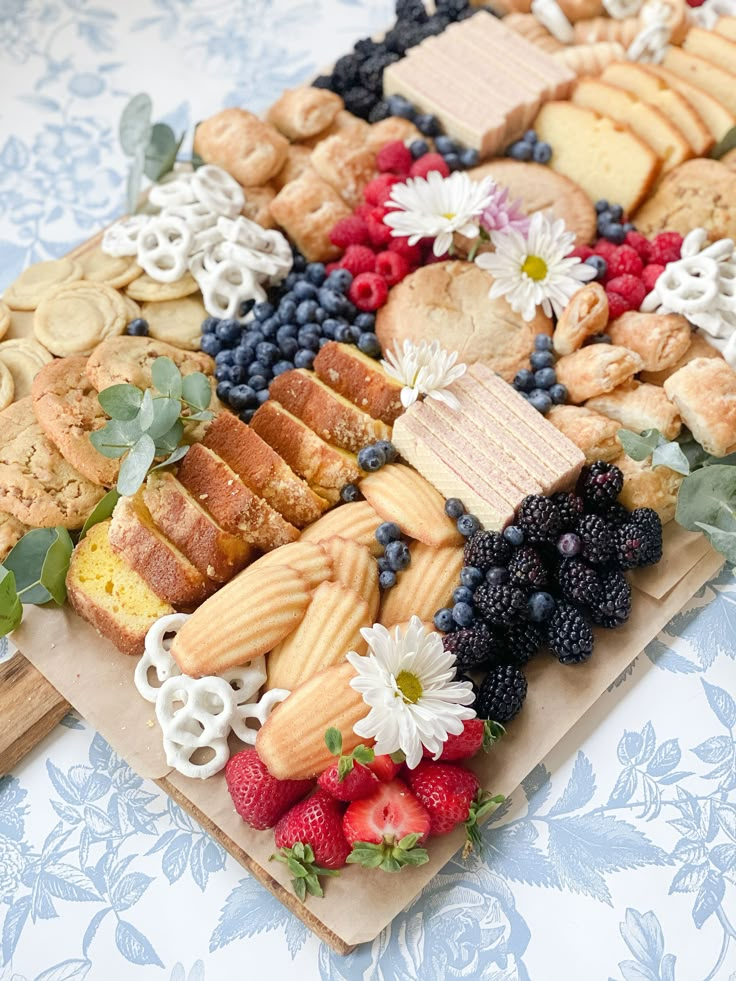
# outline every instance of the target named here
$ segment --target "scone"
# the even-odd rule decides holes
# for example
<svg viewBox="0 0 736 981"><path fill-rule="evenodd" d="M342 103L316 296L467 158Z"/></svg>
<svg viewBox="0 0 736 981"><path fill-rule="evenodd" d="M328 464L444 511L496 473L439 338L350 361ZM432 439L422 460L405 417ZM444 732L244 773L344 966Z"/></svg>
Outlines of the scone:
<svg viewBox="0 0 736 981"><path fill-rule="evenodd" d="M272 125L289 140L295 142L311 137L327 128L344 105L340 96L328 90L307 86L294 89L286 89L279 98L269 109L266 116L268 122Z"/></svg>
<svg viewBox="0 0 736 981"><path fill-rule="evenodd" d="M736 374L724 360L699 358L690 362L672 375L664 383L664 391L678 409L684 423L690 430L694 437L708 453L718 457L724 456L736 449Z"/></svg>
<svg viewBox="0 0 736 981"><path fill-rule="evenodd" d="M597 395L611 391L632 378L642 367L642 361L639 355L625 347L609 344L595 344L583 348L559 359L555 367L558 381L566 386L571 403L580 404Z"/></svg>
<svg viewBox="0 0 736 981"><path fill-rule="evenodd" d="M308 261L329 261L337 258L341 251L330 242L329 233L336 223L352 214L352 209L334 189L310 167L297 178L286 184L271 202L270 208L272 215Z"/></svg>
<svg viewBox="0 0 736 981"><path fill-rule="evenodd" d="M580 348L588 337L605 332L609 314L607 294L599 283L593 282L587 284L573 294L558 320L553 337L554 350L560 355L568 355Z"/></svg>
<svg viewBox="0 0 736 981"><path fill-rule="evenodd" d="M587 462L599 460L609 462L618 457L622 450L621 444L617 434L621 427L619 422L586 407L569 405L553 405L547 415L547 420L584 452Z"/></svg>
<svg viewBox="0 0 736 981"><path fill-rule="evenodd" d="M265 183L279 171L285 160L289 143L275 128L248 111L237 108L228 108L199 123L195 130L194 149L205 162L219 165L244 186L257 186Z"/></svg>
<svg viewBox="0 0 736 981"><path fill-rule="evenodd" d="M312 150L306 146L298 144L291 144L288 149L285 161L278 173L272 179L269 184L277 193L290 182L296 180L307 170L311 168L310 159ZM269 202L269 213L270 211L270 200Z"/></svg>
<svg viewBox="0 0 736 981"><path fill-rule="evenodd" d="M675 365L691 345L691 328L685 317L675 314L644 313L637 311L627 311L609 325L607 331L614 345L619 345L637 353L641 357L643 370L653 372L661 371Z"/></svg>
<svg viewBox="0 0 736 981"><path fill-rule="evenodd" d="M656 429L668 440L673 440L679 435L681 428L681 420L678 412L661 387L632 380L607 393L589 399L586 403L586 407L618 421L623 428L638 433L651 429Z"/></svg>

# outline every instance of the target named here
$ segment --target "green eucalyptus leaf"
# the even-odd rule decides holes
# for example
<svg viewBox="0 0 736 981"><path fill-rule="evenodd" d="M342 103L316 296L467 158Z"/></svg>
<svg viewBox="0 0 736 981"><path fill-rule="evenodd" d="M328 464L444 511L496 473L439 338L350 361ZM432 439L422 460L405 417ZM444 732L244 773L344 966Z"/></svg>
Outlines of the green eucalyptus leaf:
<svg viewBox="0 0 736 981"><path fill-rule="evenodd" d="M126 496L134 494L144 481L155 456L155 443L147 433L143 433L135 445L124 459L120 469L117 484L117 489L121 495Z"/></svg>
<svg viewBox="0 0 736 981"><path fill-rule="evenodd" d="M61 605L66 599L65 579L73 546L72 541L67 530L61 527L33 529L21 538L8 555L4 564L7 569L13 572L18 593L23 603L42 604L52 599Z"/></svg>
<svg viewBox="0 0 736 981"><path fill-rule="evenodd" d="M158 181L172 170L181 140L177 141L176 137L172 129L167 124L157 123L152 127L145 154L144 173L151 181Z"/></svg>
<svg viewBox="0 0 736 981"><path fill-rule="evenodd" d="M138 422L141 432L147 432L151 426L154 420L154 413L153 398L151 390L147 389L144 393L142 398L141 405L138 416Z"/></svg>
<svg viewBox="0 0 736 981"><path fill-rule="evenodd" d="M184 417L184 422L195 422L208 421L214 418L214 413L207 410L202 410L202 411L191 413Z"/></svg>
<svg viewBox="0 0 736 981"><path fill-rule="evenodd" d="M712 148L710 155L712 159L720 160L727 152L736 147L736 127L732 127L718 143Z"/></svg>
<svg viewBox="0 0 736 981"><path fill-rule="evenodd" d="M691 474L684 479L679 489L676 512L676 520L682 526L690 530L700 530L704 524L729 531L736 520L736 467L725 465L714 465L706 467Z"/></svg>
<svg viewBox="0 0 736 981"><path fill-rule="evenodd" d="M620 429L617 434L625 453L633 460L640 462L651 456L658 443L660 436L659 431L655 429L644 430L640 435L625 429Z"/></svg>
<svg viewBox="0 0 736 981"><path fill-rule="evenodd" d="M96 524L106 520L110 517L118 500L120 499L120 495L116 488L112 488L105 495L86 519L79 536L80 541L84 538L89 530Z"/></svg>
<svg viewBox="0 0 736 981"><path fill-rule="evenodd" d="M55 602L61 606L66 600L66 578L74 544L67 530L62 527L56 527L57 539L52 543L47 552L40 575L40 583L48 591Z"/></svg>
<svg viewBox="0 0 736 981"><path fill-rule="evenodd" d="M178 447L184 433L184 427L181 421L178 419L168 432L155 439L156 457L165 456L175 451Z"/></svg>
<svg viewBox="0 0 736 981"><path fill-rule="evenodd" d="M729 530L698 521L697 525L707 536L712 546L730 562L736 565L736 526L731 530Z"/></svg>
<svg viewBox="0 0 736 981"><path fill-rule="evenodd" d="M154 398L152 404L153 418L151 423L146 430L155 441L164 436L170 431L179 418L181 407L180 400L164 396Z"/></svg>
<svg viewBox="0 0 736 981"><path fill-rule="evenodd" d="M127 156L131 156L147 145L150 137L151 127L152 101L146 93L139 93L131 98L123 110L119 125L119 138L121 146Z"/></svg>
<svg viewBox="0 0 736 981"><path fill-rule="evenodd" d="M102 390L98 395L98 401L108 416L118 421L131 421L138 415L143 397L141 390L131 384L117 384Z"/></svg>
<svg viewBox="0 0 736 981"><path fill-rule="evenodd" d="M137 419L129 421L122 421L113 419L102 428L90 434L90 441L100 453L109 458L119 458L132 448L140 437L141 432Z"/></svg>
<svg viewBox="0 0 736 981"><path fill-rule="evenodd" d="M14 572L0 565L0 637L4 637L18 626L22 620L23 614L22 604L17 594Z"/></svg>
<svg viewBox="0 0 736 981"><path fill-rule="evenodd" d="M716 462L692 436L689 432L684 431L677 441L689 465L689 473L706 465L710 462Z"/></svg>
<svg viewBox="0 0 736 981"><path fill-rule="evenodd" d="M685 476L690 473L690 464L681 447L677 442L670 442L663 440L654 450L652 456L652 467L665 466L672 470Z"/></svg>
<svg viewBox="0 0 736 981"><path fill-rule="evenodd" d="M132 215L137 212L140 199L144 164L144 154L142 148L132 160L129 171L126 188L126 200L128 213Z"/></svg>
<svg viewBox="0 0 736 981"><path fill-rule="evenodd" d="M167 458L151 467L151 470L155 470L167 467L173 465L185 456L189 449L189 445L185 445L183 446L179 446L174 450L170 454Z"/></svg>
<svg viewBox="0 0 736 981"><path fill-rule="evenodd" d="M195 410L202 411L207 409L212 399L212 391L210 383L206 375L200 372L193 372L183 378L182 387L182 396L185 402Z"/></svg>
<svg viewBox="0 0 736 981"><path fill-rule="evenodd" d="M172 398L179 399L182 393L182 378L181 373L173 360L167 357L157 357L151 365L152 381L159 392Z"/></svg>

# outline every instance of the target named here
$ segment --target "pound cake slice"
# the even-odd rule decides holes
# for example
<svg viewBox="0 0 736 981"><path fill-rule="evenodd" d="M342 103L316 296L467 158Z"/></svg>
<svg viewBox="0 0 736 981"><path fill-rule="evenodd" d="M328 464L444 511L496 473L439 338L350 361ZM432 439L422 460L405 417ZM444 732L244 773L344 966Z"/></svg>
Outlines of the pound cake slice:
<svg viewBox="0 0 736 981"><path fill-rule="evenodd" d="M73 551L66 580L68 598L76 613L91 624L99 633L107 638L124 654L139 655L143 653L146 634L156 620L174 612L173 607L159 598L140 575L129 566L110 544L108 534L111 522L107 520L92 527Z"/></svg>
<svg viewBox="0 0 736 981"><path fill-rule="evenodd" d="M362 353L353 345L330 341L321 348L314 361L314 369L320 379L345 398L374 418L379 420L391 426L403 411L400 396L402 384L388 375L379 362Z"/></svg>
<svg viewBox="0 0 736 981"><path fill-rule="evenodd" d="M731 40L736 41L736 16L722 16L717 22L714 29L717 34Z"/></svg>
<svg viewBox="0 0 736 981"><path fill-rule="evenodd" d="M277 452L252 429L231 413L221 411L209 425L203 443L231 467L247 487L266 501L288 521L297 527L301 527L316 520L328 506L328 501L316 494L305 481L298 477Z"/></svg>
<svg viewBox="0 0 736 981"><path fill-rule="evenodd" d="M210 449L199 444L193 444L181 462L177 476L179 480L194 498L200 502L226 531L242 538L263 551L268 551L298 539L299 531L287 521L264 500L249 489L232 469Z"/></svg>
<svg viewBox="0 0 736 981"><path fill-rule="evenodd" d="M727 70L698 55L677 47L669 47L662 63L664 68L681 78L706 92L718 100L732 113L736 113L736 75Z"/></svg>
<svg viewBox="0 0 736 981"><path fill-rule="evenodd" d="M736 125L736 114L728 110L724 104L705 91L659 65L648 64L639 66L639 68L662 80L673 90L684 97L700 115L704 123L709 130L714 141L720 141L732 127Z"/></svg>
<svg viewBox="0 0 736 981"><path fill-rule="evenodd" d="M700 57L732 74L736 71L736 42L716 33L694 25L689 31L682 44L684 50Z"/></svg>

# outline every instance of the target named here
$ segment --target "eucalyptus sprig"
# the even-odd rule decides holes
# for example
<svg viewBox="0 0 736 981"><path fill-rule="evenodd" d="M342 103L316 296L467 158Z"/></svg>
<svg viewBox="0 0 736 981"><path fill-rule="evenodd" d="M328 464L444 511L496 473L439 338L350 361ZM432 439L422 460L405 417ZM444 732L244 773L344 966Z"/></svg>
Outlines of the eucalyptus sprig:
<svg viewBox="0 0 736 981"><path fill-rule="evenodd" d="M153 387L143 390L131 384L117 384L102 390L98 396L100 404L111 420L89 437L98 452L109 458L123 458L117 482L117 492L124 496L135 494L150 470L171 465L181 459L188 450L188 444L181 445L188 424L210 420L214 414L207 410L213 396L209 380L202 372L196 372L183 376L174 362L168 357L158 357L151 366Z"/></svg>
<svg viewBox="0 0 736 981"><path fill-rule="evenodd" d="M60 527L34 529L25 534L16 544L0 567L0 636L5 636L19 625L23 616L22 604L42 605L53 601L60 606L66 601L66 574L74 544L67 529Z"/></svg>

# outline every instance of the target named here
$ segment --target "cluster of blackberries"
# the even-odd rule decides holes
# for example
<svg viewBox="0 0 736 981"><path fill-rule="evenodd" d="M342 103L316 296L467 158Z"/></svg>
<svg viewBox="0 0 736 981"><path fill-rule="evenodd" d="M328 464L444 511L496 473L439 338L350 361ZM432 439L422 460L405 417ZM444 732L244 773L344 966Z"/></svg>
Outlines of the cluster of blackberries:
<svg viewBox="0 0 736 981"><path fill-rule="evenodd" d="M441 33L451 22L464 19L475 12L468 0L437 0L434 13L429 15L422 0L396 0L396 23L379 42L366 37L356 42L352 52L338 59L329 75L321 75L313 82L315 86L330 89L342 97L347 109L354 114L371 122L376 122L390 115L400 115L389 110L382 96L383 71L389 65L400 59L408 50L427 38ZM415 120L421 131L429 137L439 134L439 127L429 133Z"/></svg>
<svg viewBox="0 0 736 981"><path fill-rule="evenodd" d="M594 203L597 216L597 233L599 237L604 238L616 245L621 245L625 240L628 232L635 230L634 224L624 220L624 211L621 205L611 204L604 198Z"/></svg>
<svg viewBox="0 0 736 981"><path fill-rule="evenodd" d="M617 501L623 485L623 473L617 468L600 460L584 467L575 492L560 492L548 497L536 495L526 497L517 512L514 524L501 532L479 530L467 540L460 580L470 612L467 624L458 625L455 617L434 624L446 633L443 646L456 656L458 673L487 668L474 705L479 716L505 723L521 709L527 685L522 668L545 644L563 665L585 662L593 652L592 624L612 629L626 622L631 613L631 591L623 570L656 563L662 555L662 524L656 512L645 507L630 512Z"/></svg>
<svg viewBox="0 0 736 981"><path fill-rule="evenodd" d="M546 164L550 162L552 155L552 148L549 143L539 140L535 130L527 130L522 138L512 143L506 148L505 155L519 161L531 161L541 164Z"/></svg>
<svg viewBox="0 0 736 981"><path fill-rule="evenodd" d="M545 334L538 334L535 339L535 348L530 357L530 369L521 369L515 376L512 385L539 413L546 414L554 404L562 404L567 402L568 394L566 387L558 382L554 366L556 359L553 349L552 338Z"/></svg>
<svg viewBox="0 0 736 981"><path fill-rule="evenodd" d="M396 584L397 574L407 568L410 563L411 557L409 546L403 539L400 527L394 522L384 522L376 529L375 536L376 540L384 549L383 555L377 559L379 571L379 586L384 590L391 588Z"/></svg>

